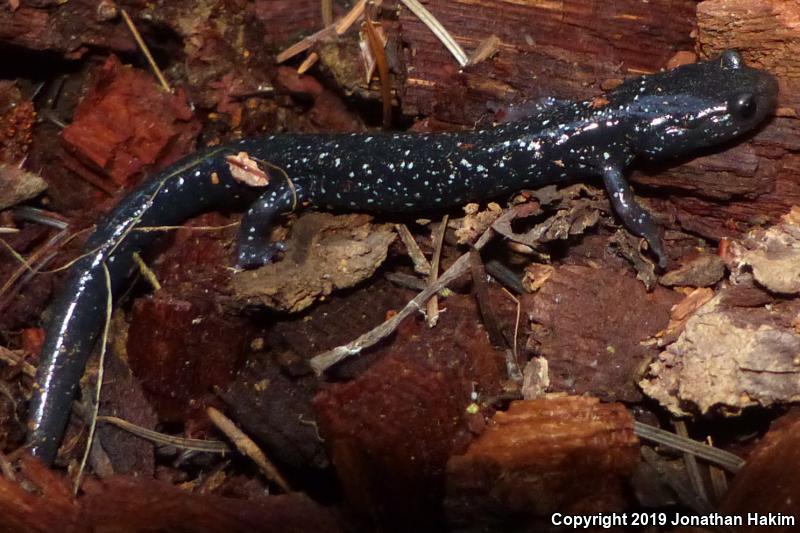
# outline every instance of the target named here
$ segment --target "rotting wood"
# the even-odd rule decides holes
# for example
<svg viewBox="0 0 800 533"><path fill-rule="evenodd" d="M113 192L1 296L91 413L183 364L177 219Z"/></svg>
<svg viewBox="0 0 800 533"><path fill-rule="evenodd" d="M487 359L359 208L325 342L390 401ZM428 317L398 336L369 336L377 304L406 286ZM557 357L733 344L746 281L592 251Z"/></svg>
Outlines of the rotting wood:
<svg viewBox="0 0 800 533"><path fill-rule="evenodd" d="M404 58L409 75L405 79L403 109L409 115L421 114L460 124L471 124L487 111L486 102L507 102L551 96L570 99L595 96L603 79L623 77L625 73L642 73L657 70L678 50L691 50L694 44L689 35L693 27L696 2L689 0L654 0L644 4L638 0L625 0L612 4L571 0L556 2L519 3L500 0L481 0L477 2L464 2L456 0L430 0L425 6L464 48L473 49L494 33L500 41L498 52L493 58L459 72L458 64L432 33L417 17L405 10L400 11L403 41L408 43L408 52ZM457 107L446 103L459 102Z"/></svg>

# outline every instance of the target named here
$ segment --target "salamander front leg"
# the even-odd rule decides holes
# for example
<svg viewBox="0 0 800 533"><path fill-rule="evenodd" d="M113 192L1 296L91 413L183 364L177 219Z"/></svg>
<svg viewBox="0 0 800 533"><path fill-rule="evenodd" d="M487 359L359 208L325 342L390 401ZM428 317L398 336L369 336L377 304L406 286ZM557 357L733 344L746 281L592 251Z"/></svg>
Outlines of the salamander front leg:
<svg viewBox="0 0 800 533"><path fill-rule="evenodd" d="M251 206L242 219L238 237L237 266L246 269L256 268L268 263L272 260L276 253L284 250L284 243L273 243L269 241L271 229L275 218L280 215L292 211L300 199L301 190L292 188L285 183L268 190L259 197Z"/></svg>
<svg viewBox="0 0 800 533"><path fill-rule="evenodd" d="M658 260L658 268L664 270L668 261L662 247L659 227L648 212L643 209L636 201L630 187L618 168L610 166L603 169L603 180L613 208L626 227L633 233L645 239Z"/></svg>

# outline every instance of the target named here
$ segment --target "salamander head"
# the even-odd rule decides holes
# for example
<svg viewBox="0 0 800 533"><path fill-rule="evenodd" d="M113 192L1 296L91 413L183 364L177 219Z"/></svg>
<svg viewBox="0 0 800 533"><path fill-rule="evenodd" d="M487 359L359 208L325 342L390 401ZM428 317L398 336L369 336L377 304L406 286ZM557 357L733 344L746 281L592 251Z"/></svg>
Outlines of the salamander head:
<svg viewBox="0 0 800 533"><path fill-rule="evenodd" d="M627 81L609 95L609 105L619 109L627 119L634 118L629 143L635 154L651 159L664 159L688 154L699 149L720 144L738 137L752 130L774 111L778 92L776 79L767 72L745 66L738 52L730 50L715 59L681 66L675 69Z"/></svg>

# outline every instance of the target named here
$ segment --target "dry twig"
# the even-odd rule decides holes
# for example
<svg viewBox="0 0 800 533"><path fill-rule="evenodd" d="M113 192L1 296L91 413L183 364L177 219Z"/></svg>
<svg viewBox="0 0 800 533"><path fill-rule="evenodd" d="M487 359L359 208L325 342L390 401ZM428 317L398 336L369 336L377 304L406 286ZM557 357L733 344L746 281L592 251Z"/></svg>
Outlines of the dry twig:
<svg viewBox="0 0 800 533"><path fill-rule="evenodd" d="M414 271L425 276L429 275L432 267L422 251L408 228L405 224L396 224L395 227L401 240L406 248L408 254L414 265Z"/></svg>
<svg viewBox="0 0 800 533"><path fill-rule="evenodd" d="M209 453L227 453L231 451L229 446L222 441L202 439L195 439L172 436L145 428L120 418L112 416L98 416L96 421L107 423L113 425L118 428L160 446L170 446L184 450Z"/></svg>
<svg viewBox="0 0 800 533"><path fill-rule="evenodd" d="M207 413L210 419L218 429L224 433L233 443L240 452L253 460L266 477L277 484L284 492L288 493L292 492L290 486L277 469L268 459L261 449L243 432L228 418L218 410L213 407L207 407Z"/></svg>
<svg viewBox="0 0 800 533"><path fill-rule="evenodd" d="M156 63L141 35L128 14L125 9L120 9L120 12L125 22L146 58L154 74L157 78L162 86L166 91L171 93L172 91L166 79L163 75L160 69Z"/></svg>
<svg viewBox="0 0 800 533"><path fill-rule="evenodd" d="M154 291L158 291L162 288L154 271L147 265L138 252L133 252L132 256L135 263L144 279L150 284Z"/></svg>
<svg viewBox="0 0 800 533"><path fill-rule="evenodd" d="M433 284L437 281L440 264L440 259L449 216L445 214L433 237L433 244L434 254L431 261L431 267L428 279L428 284ZM439 314L438 299L438 294L433 294L427 303L427 311L426 322L429 327L434 327L438 321Z"/></svg>
<svg viewBox="0 0 800 533"><path fill-rule="evenodd" d="M434 16L417 0L401 0L402 3L430 29L432 33L436 36L454 57L461 67L466 67L469 63L469 59L464 51L452 36Z"/></svg>
<svg viewBox="0 0 800 533"><path fill-rule="evenodd" d="M420 311L430 297L469 270L469 252L459 257L451 267L440 276L436 282L428 286L395 315L372 330L362 335L346 345L342 345L317 355L310 360L310 365L316 374L320 375L332 366L345 359L358 354L365 349L375 344L392 333L404 319L416 311ZM494 233L491 227L485 231L474 245L475 249L480 250L491 238Z"/></svg>
<svg viewBox="0 0 800 533"><path fill-rule="evenodd" d="M475 65L489 58L497 52L502 41L496 35L492 35L480 42L478 46L469 57L469 65Z"/></svg>
<svg viewBox="0 0 800 533"><path fill-rule="evenodd" d="M684 462L689 479L696 493L702 498L708 502L708 496L704 482L696 456L688 452L684 452ZM688 439L688 431L685 422L681 420L677 420L673 423L676 434Z"/></svg>
<svg viewBox="0 0 800 533"><path fill-rule="evenodd" d="M333 22L333 0L321 0L321 14L323 26L330 26Z"/></svg>
<svg viewBox="0 0 800 533"><path fill-rule="evenodd" d="M317 42L334 34L340 35L346 32L363 14L366 3L366 0L359 0L344 17L339 19L331 25L320 30L296 43L283 51L276 56L276 63L282 63L303 52L311 48Z"/></svg>
<svg viewBox="0 0 800 533"><path fill-rule="evenodd" d="M365 20L364 27L371 52L377 66L380 80L382 103L382 124L384 128L389 128L391 124L392 98L391 82L385 48L387 43L384 35L379 32L376 25L372 20L368 12L365 12Z"/></svg>
<svg viewBox="0 0 800 533"><path fill-rule="evenodd" d="M13 351L0 345L0 360L14 367L18 367L22 373L31 378L35 378L36 372L36 367L24 360L23 352Z"/></svg>
<svg viewBox="0 0 800 533"><path fill-rule="evenodd" d="M634 430L637 436L677 450L695 455L732 472L738 472L744 465L746 461L731 453L678 435L640 422L634 422Z"/></svg>
<svg viewBox="0 0 800 533"><path fill-rule="evenodd" d="M99 408L104 376L104 364L108 341L108 335L111 322L113 307L113 297L110 273L106 263L102 263L103 272L105 280L107 296L106 300L105 321L101 335L101 341L97 375L97 385L96 385L86 446L84 452L80 465L76 473L73 486L73 494L77 494L79 489L87 461L93 444Z"/></svg>
<svg viewBox="0 0 800 533"><path fill-rule="evenodd" d="M308 71L319 59L319 55L315 52L311 52L301 64L297 69L297 73L301 75Z"/></svg>

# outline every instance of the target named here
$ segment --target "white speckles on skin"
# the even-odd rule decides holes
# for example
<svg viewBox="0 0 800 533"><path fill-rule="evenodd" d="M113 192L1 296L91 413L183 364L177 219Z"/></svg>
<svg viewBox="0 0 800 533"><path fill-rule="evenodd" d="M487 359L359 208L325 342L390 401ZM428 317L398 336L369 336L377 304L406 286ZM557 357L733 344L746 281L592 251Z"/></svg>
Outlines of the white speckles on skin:
<svg viewBox="0 0 800 533"><path fill-rule="evenodd" d="M663 113L663 95L654 100L650 82L639 99L638 84L629 87L624 95L625 105L617 109L619 101L611 98L615 104L599 108L583 103L574 105L561 103L548 105L534 114L526 114L524 120L479 132L450 134L414 135L404 134L337 136L319 143L314 137L293 138L287 149L275 152L276 163L285 169L287 161L295 164L291 177L304 188L304 200L341 207L404 211L415 208L423 209L485 198L548 182L557 182L571 174L585 175L611 161L627 164L628 158L620 156L637 150L630 141L646 140L653 153L664 143L656 136L664 133L664 125L654 132L649 121ZM256 145L247 145L254 154L269 160L269 151ZM614 196L615 206L632 204L634 199ZM632 114L645 117L638 120L628 120ZM631 100L640 99L631 110Z"/></svg>
<svg viewBox="0 0 800 533"><path fill-rule="evenodd" d="M194 175L195 177L199 177L201 174L202 173L198 170L199 171L195 171Z"/></svg>
<svg viewBox="0 0 800 533"><path fill-rule="evenodd" d="M177 184L179 187L184 185L185 181L186 180L182 177L179 177L177 181Z"/></svg>
<svg viewBox="0 0 800 533"><path fill-rule="evenodd" d="M659 116L651 120L650 125L652 127L657 127L663 124L667 121L667 118L663 116Z"/></svg>

